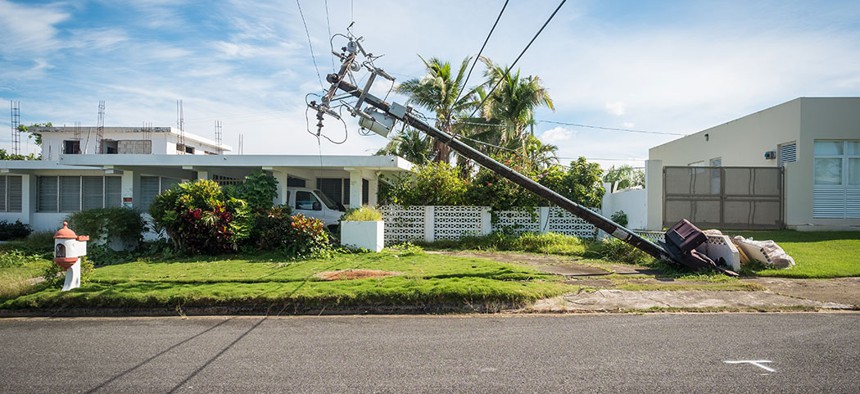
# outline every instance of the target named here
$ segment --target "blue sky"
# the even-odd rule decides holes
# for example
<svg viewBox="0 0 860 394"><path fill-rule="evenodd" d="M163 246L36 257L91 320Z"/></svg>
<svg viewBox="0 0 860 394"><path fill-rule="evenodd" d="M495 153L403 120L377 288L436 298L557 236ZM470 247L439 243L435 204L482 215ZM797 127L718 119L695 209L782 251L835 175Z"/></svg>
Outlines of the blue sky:
<svg viewBox="0 0 860 394"><path fill-rule="evenodd" d="M192 1L172 0L108 1L0 1L0 98L7 109L11 100L21 101L21 123L52 122L56 125L96 125L99 100L106 100L106 126L176 126L176 100L183 99L186 131L213 139L215 120L223 122L224 142L237 149L239 134L244 136L244 154L370 154L387 142L381 137L359 135L356 120L348 119L346 131L329 121L326 134L336 141L348 136L344 145L320 141L307 132L305 95L321 91L317 68L323 78L337 66L329 52L329 34L343 33L352 20L368 51L385 55L375 63L401 81L424 75L419 55L455 61L476 55L504 1L348 1ZM643 164L648 148L672 140L678 135L634 133L561 125L557 122L668 133L690 134L801 96L857 96L860 92L860 1L581 1L569 0L517 65L524 75L539 75L556 103L556 111L539 110L535 132L542 140L557 145L564 163L583 155L604 165ZM500 65L511 63L551 13L558 1L511 1L484 53ZM10 150L10 112L5 109L0 117L0 148ZM305 17L314 54L312 58L298 3ZM388 87L378 82L374 90L384 95ZM37 149L31 144L24 145L25 154ZM471 81L480 82L481 72L474 73ZM404 102L405 98L392 95L388 100Z"/></svg>

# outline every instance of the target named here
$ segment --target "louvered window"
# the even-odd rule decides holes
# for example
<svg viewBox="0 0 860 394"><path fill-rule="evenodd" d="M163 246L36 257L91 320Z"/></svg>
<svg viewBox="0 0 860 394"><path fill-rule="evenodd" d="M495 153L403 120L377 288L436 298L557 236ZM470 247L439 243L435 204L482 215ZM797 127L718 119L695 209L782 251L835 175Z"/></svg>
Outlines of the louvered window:
<svg viewBox="0 0 860 394"><path fill-rule="evenodd" d="M82 179L82 191L83 195L82 202L82 209L84 210L98 208L102 208L104 205L104 177L98 176L84 176Z"/></svg>
<svg viewBox="0 0 860 394"><path fill-rule="evenodd" d="M38 206L37 208L39 212L57 212L58 194L58 176L42 176L38 177L37 186L37 194Z"/></svg>
<svg viewBox="0 0 860 394"><path fill-rule="evenodd" d="M22 206L22 176L0 176L0 212L21 212Z"/></svg>
<svg viewBox="0 0 860 394"><path fill-rule="evenodd" d="M120 206L121 202L120 192L121 188L121 176L39 176L36 181L37 187L37 212L72 212L90 209ZM16 200L11 201L20 208L20 197Z"/></svg>
<svg viewBox="0 0 860 394"><path fill-rule="evenodd" d="M860 140L816 140L814 144L814 180L813 203L813 217L839 219L860 218Z"/></svg>
<svg viewBox="0 0 860 394"><path fill-rule="evenodd" d="M779 145L778 158L778 166L783 167L785 163L796 162L796 142L792 142Z"/></svg>
<svg viewBox="0 0 860 394"><path fill-rule="evenodd" d="M154 176L141 176L140 181L140 208L143 212L147 212L155 199L156 196L168 189L181 182L181 180L173 178Z"/></svg>

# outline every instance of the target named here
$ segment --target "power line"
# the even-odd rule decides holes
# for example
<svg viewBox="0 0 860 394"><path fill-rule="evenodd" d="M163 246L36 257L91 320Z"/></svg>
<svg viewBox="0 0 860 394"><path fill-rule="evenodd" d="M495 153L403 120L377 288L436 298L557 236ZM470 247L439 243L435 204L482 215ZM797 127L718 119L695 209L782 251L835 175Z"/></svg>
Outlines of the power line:
<svg viewBox="0 0 860 394"><path fill-rule="evenodd" d="M321 89L325 90L324 84L323 84L319 68L316 61L311 39L308 28L299 0L296 1L308 40L313 62L320 85Z"/></svg>
<svg viewBox="0 0 860 394"><path fill-rule="evenodd" d="M537 122L571 126L578 127L595 129L628 132L649 134L672 135L685 136L686 134L679 133L661 132L640 130L620 128L615 128L589 125L573 123L562 122L543 120L537 120Z"/></svg>
<svg viewBox="0 0 860 394"><path fill-rule="evenodd" d="M471 119L479 109L482 108L485 103L491 96L501 83L508 75L513 68L543 31L564 4L565 4L566 0L562 0L558 6L541 27L532 39L525 47L511 65L506 69L504 74L496 83L481 102L469 116Z"/></svg>
<svg viewBox="0 0 860 394"><path fill-rule="evenodd" d="M328 37L332 37L330 19L329 15L328 0L325 0L325 6L326 18L328 33ZM332 64L332 70L336 69L336 67L334 61L334 57L330 57ZM330 49L333 53L334 51L333 45L331 40L329 40L330 45Z"/></svg>
<svg viewBox="0 0 860 394"><path fill-rule="evenodd" d="M467 86L468 82L473 71L477 63L480 58L482 53L485 48L504 12L508 4L509 0L506 0L487 36L484 42L472 64L467 75L467 76L457 97L454 101L455 103L459 99L463 89Z"/></svg>

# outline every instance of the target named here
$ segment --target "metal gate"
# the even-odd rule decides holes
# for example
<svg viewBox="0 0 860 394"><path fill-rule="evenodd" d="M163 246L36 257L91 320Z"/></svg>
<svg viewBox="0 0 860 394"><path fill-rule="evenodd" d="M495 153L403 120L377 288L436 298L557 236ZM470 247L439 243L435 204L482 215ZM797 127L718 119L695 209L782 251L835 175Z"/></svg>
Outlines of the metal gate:
<svg viewBox="0 0 860 394"><path fill-rule="evenodd" d="M784 227L784 175L782 167L663 167L663 227L670 227L682 219L687 219L701 228L734 229L780 229Z"/></svg>

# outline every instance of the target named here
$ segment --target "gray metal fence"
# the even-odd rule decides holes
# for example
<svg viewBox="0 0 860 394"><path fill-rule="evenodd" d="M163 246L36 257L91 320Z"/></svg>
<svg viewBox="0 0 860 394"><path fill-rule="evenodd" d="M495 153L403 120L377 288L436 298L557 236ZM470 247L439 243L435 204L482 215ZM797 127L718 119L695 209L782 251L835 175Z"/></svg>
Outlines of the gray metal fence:
<svg viewBox="0 0 860 394"><path fill-rule="evenodd" d="M701 228L736 229L779 229L784 227L784 176L782 167L663 167L663 227L670 227L682 219L687 219Z"/></svg>

